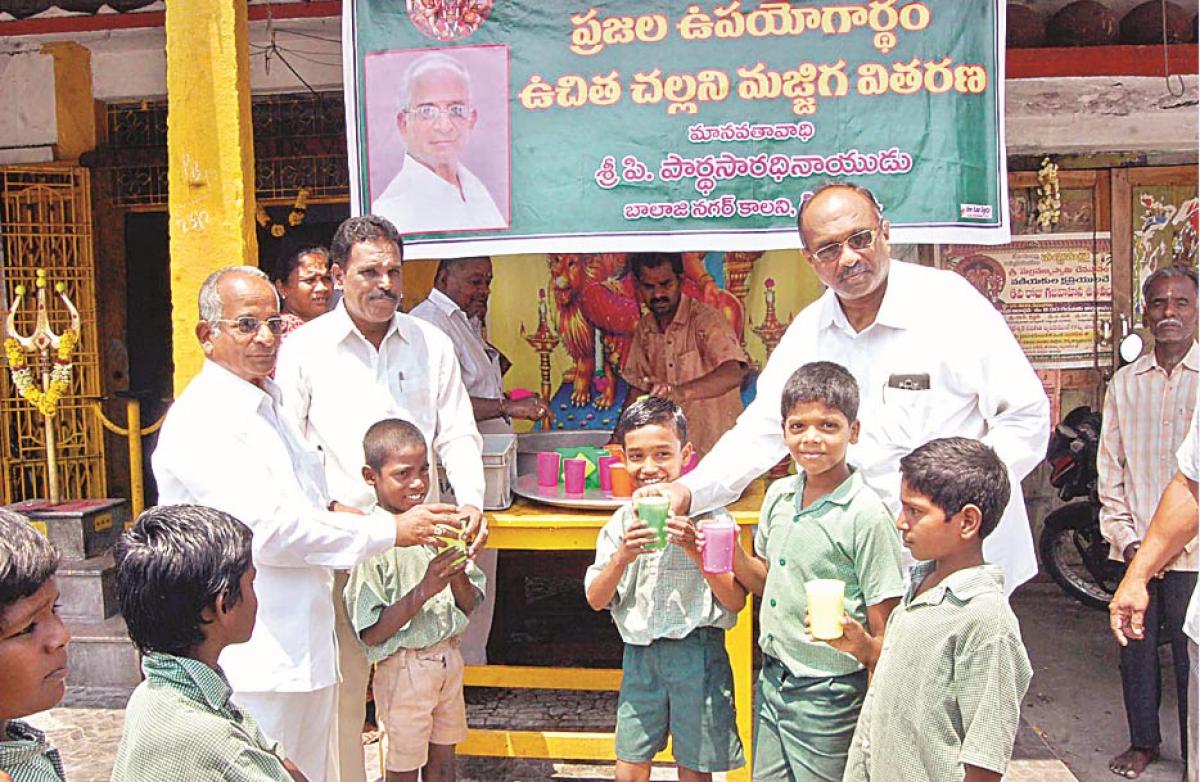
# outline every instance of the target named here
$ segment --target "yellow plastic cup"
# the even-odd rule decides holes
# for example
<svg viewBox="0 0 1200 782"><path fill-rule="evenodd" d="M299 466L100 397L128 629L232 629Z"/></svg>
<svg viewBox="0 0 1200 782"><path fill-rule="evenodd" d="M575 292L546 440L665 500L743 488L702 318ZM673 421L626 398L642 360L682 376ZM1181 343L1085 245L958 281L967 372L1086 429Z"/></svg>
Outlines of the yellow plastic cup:
<svg viewBox="0 0 1200 782"><path fill-rule="evenodd" d="M835 579L819 579L806 582L805 586L810 629L812 637L819 640L830 640L842 637L843 631L841 620L845 613L844 604L844 596L845 582Z"/></svg>

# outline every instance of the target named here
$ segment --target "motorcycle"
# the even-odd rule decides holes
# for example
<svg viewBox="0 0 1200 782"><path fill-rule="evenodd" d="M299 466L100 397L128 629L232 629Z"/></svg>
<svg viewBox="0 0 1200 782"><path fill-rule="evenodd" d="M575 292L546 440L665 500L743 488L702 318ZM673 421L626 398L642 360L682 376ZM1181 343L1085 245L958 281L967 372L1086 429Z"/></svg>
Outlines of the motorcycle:
<svg viewBox="0 0 1200 782"><path fill-rule="evenodd" d="M1068 595L1091 607L1106 608L1124 572L1124 564L1108 559L1109 543L1101 534L1099 523L1100 502L1097 492L1096 460L1101 428L1101 416L1085 405L1070 411L1052 434L1046 457L1052 469L1050 482L1058 491L1058 496L1069 503L1047 515L1039 540L1039 552L1042 563L1053 579Z"/></svg>

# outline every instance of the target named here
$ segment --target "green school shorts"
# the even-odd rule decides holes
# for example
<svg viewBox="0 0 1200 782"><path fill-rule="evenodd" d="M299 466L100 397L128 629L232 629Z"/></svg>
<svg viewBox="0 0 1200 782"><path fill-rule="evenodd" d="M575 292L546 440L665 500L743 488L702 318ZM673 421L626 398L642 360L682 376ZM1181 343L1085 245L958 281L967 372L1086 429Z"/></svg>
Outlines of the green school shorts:
<svg viewBox="0 0 1200 782"><path fill-rule="evenodd" d="M764 654L759 680L754 725L754 748L753 779L757 782L841 782L851 742L867 688L867 674L865 670L841 676L823 677L793 677L780 660Z"/></svg>
<svg viewBox="0 0 1200 782"><path fill-rule="evenodd" d="M737 734L733 698L733 676L724 643L724 630L704 626L682 639L657 639L648 646L624 645L623 678L618 700L616 736L616 754L619 759L634 763L647 763L666 746L668 735L672 738L673 755L678 765L700 772L728 771L746 765L741 742Z"/></svg>

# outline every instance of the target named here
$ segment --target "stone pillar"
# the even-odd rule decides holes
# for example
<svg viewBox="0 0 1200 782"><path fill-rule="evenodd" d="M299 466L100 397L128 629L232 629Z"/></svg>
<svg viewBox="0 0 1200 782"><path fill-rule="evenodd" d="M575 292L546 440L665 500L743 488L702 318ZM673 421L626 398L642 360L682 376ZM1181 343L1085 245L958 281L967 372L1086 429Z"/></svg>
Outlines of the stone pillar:
<svg viewBox="0 0 1200 782"><path fill-rule="evenodd" d="M42 52L53 56L56 129L57 139L54 148L54 158L61 161L78 162L81 154L94 150L97 145L97 112L92 93L91 51L85 47L73 42L56 42L43 45Z"/></svg>
<svg viewBox="0 0 1200 782"><path fill-rule="evenodd" d="M167 60L169 199L174 378L176 395L201 368L203 356L195 336L197 291L207 275L220 267L237 264L258 264L254 216L254 172L247 37L247 6L244 0L189 0L168 4L165 23Z"/></svg>

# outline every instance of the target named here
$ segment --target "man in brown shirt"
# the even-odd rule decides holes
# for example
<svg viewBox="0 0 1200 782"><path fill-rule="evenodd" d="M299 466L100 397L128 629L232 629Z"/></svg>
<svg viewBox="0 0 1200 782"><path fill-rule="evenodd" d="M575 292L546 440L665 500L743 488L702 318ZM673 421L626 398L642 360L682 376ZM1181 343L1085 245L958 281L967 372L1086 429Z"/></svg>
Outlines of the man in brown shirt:
<svg viewBox="0 0 1200 782"><path fill-rule="evenodd" d="M631 253L629 260L639 294L649 310L636 327L630 349L622 368L622 375L630 386L628 401L647 393L670 399L680 405L686 414L692 443L701 455L707 453L723 433L731 427L743 408L739 388L747 372L748 358L732 327L717 310L699 301L682 295L683 261L680 253Z"/></svg>

